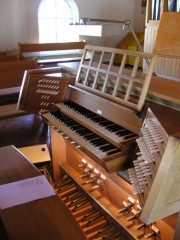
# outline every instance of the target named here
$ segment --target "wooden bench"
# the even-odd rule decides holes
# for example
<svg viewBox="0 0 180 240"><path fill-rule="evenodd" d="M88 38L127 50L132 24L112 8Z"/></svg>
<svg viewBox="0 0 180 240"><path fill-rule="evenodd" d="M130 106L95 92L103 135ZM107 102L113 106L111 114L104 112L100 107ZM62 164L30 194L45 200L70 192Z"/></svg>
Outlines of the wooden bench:
<svg viewBox="0 0 180 240"><path fill-rule="evenodd" d="M38 59L38 63L42 66L51 66L56 64L59 62L73 61L74 57L76 61L78 60L80 61L81 59L80 54L75 53L74 55L73 50L83 50L86 43L84 42L73 42L53 43L20 43L19 41L18 46L19 56L20 60L27 58L26 54L35 54L45 52L53 52L51 58L42 59ZM63 55L62 58L56 55L55 57L54 52L55 51L68 51L69 53L72 52L69 56L68 54L66 59ZM38 54L37 56L34 57L38 57Z"/></svg>
<svg viewBox="0 0 180 240"><path fill-rule="evenodd" d="M0 51L0 56L6 56L7 55L7 51Z"/></svg>
<svg viewBox="0 0 180 240"><path fill-rule="evenodd" d="M19 59L19 55L17 54L14 54L10 55L0 55L0 62L14 61L18 61Z"/></svg>
<svg viewBox="0 0 180 240"><path fill-rule="evenodd" d="M24 74L25 70L38 68L37 60L35 59L31 59L29 60L16 61L6 62L0 62L0 119L2 119L14 116L22 115L25 112L17 110L17 107L16 107L19 94Z"/></svg>

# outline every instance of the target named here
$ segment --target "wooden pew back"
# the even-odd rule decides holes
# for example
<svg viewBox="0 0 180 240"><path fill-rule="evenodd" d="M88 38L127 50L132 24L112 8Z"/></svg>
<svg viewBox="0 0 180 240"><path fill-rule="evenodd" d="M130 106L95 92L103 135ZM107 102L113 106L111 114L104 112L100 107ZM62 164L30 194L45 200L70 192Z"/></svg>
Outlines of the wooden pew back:
<svg viewBox="0 0 180 240"><path fill-rule="evenodd" d="M0 62L0 89L15 87L21 86L22 81L25 70L38 68L37 60L35 59L29 59L31 60L16 61Z"/></svg>
<svg viewBox="0 0 180 240"><path fill-rule="evenodd" d="M0 51L0 56L4 56L7 55L7 51Z"/></svg>
<svg viewBox="0 0 180 240"><path fill-rule="evenodd" d="M30 59L32 60L12 61L4 62L0 62L0 119L6 119L11 117L20 116L26 114L24 111L21 111L17 109L17 101L20 90L20 86L21 86L25 70L38 68L37 60L35 59Z"/></svg>
<svg viewBox="0 0 180 240"><path fill-rule="evenodd" d="M14 61L18 61L19 59L19 54L13 54L11 55L0 55L0 62Z"/></svg>
<svg viewBox="0 0 180 240"><path fill-rule="evenodd" d="M24 59L24 53L42 52L45 51L52 51L69 50L79 50L84 49L84 47L86 43L84 42L72 42L54 43L20 43L19 41L18 46L18 48L20 60Z"/></svg>

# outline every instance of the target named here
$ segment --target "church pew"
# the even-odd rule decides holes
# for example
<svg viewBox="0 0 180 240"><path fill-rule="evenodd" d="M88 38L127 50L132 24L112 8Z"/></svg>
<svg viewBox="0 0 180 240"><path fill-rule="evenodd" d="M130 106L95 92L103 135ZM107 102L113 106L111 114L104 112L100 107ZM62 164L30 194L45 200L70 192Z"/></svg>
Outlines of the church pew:
<svg viewBox="0 0 180 240"><path fill-rule="evenodd" d="M32 59L30 60L16 61L0 62L0 119L6 118L14 116L22 115L23 112L16 109L17 102L25 70L38 68L37 60L36 59Z"/></svg>
<svg viewBox="0 0 180 240"><path fill-rule="evenodd" d="M34 56L38 58L38 63L43 67L51 66L56 65L60 62L71 62L75 60L76 61L80 61L81 59L81 50L83 50L86 43L84 42L76 41L78 42L72 42L52 43L18 43L18 51L20 60L26 59ZM49 56L46 57L45 54L43 57L43 52L48 52ZM60 51L61 52L63 53L62 56L58 56L61 55ZM62 51L67 51L67 53L65 53ZM55 54L55 53L55 52L59 54ZM40 54L41 52L42 56Z"/></svg>

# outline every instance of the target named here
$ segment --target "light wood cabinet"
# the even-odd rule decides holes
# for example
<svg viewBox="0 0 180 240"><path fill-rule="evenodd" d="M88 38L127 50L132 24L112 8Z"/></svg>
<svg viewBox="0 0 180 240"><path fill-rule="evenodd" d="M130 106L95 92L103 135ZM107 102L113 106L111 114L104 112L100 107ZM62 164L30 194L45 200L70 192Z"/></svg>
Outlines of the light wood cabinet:
<svg viewBox="0 0 180 240"><path fill-rule="evenodd" d="M176 12L168 12L168 0L162 0L160 6L159 11L159 15L160 19L156 20L153 20L153 15L152 10L154 1L148 0L147 4L145 25L145 29L144 51L147 52L158 54L157 65L156 63L155 72L156 74L162 76L175 80L180 81L180 40L178 36L180 36L180 14ZM143 69L146 70L146 64L144 61ZM168 38L171 39L169 42ZM158 41L162 38L163 40ZM158 34L158 39L157 37Z"/></svg>

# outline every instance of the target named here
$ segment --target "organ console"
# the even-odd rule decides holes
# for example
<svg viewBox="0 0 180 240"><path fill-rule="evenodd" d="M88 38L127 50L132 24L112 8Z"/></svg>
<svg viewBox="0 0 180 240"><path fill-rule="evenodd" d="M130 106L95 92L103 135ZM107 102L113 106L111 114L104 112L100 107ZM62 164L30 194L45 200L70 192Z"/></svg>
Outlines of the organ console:
<svg viewBox="0 0 180 240"><path fill-rule="evenodd" d="M177 240L178 223L175 227L180 202L179 185L179 136L169 136L151 110L149 109L144 121L141 116L146 95L153 71L156 57L151 54L90 46L86 45L85 50L76 76L60 68L42 69L27 71L24 78L18 105L20 109L39 112L50 128L51 148L54 181L53 186L57 194L62 200L73 216L79 227L87 239L122 240L146 239ZM144 79L139 77L138 70L140 59L148 58L149 66ZM113 61L116 54L121 54L122 62L117 72L113 72ZM131 56L135 57L135 63L132 70L126 68L126 59ZM90 61L86 62L87 55L90 56ZM104 63L108 58L108 64Z"/></svg>

